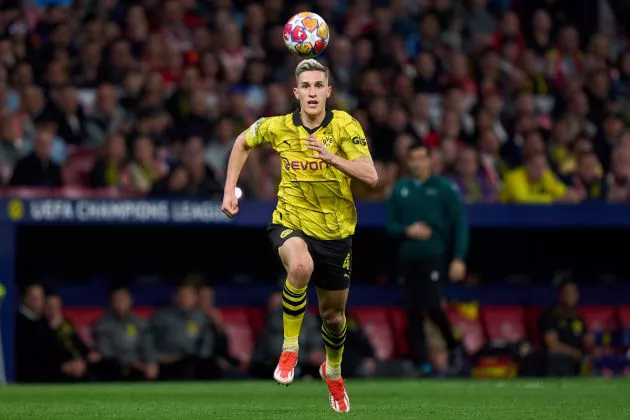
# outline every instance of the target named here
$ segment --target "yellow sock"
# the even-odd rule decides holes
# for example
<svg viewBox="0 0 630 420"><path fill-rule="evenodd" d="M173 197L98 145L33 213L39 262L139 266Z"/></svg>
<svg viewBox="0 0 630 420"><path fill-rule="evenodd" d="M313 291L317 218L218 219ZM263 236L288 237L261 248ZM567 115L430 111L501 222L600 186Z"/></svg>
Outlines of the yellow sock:
<svg viewBox="0 0 630 420"><path fill-rule="evenodd" d="M346 319L344 314L341 330L337 332L332 331L326 327L325 323L322 323L322 336L326 351L326 375L332 379L338 379L341 375L341 365L347 329Z"/></svg>
<svg viewBox="0 0 630 420"><path fill-rule="evenodd" d="M282 293L283 297L283 321L284 333L283 350L292 350L297 351L299 347L299 335L303 318L307 303L306 300L306 293L307 287L301 288L297 288L291 285L287 279Z"/></svg>

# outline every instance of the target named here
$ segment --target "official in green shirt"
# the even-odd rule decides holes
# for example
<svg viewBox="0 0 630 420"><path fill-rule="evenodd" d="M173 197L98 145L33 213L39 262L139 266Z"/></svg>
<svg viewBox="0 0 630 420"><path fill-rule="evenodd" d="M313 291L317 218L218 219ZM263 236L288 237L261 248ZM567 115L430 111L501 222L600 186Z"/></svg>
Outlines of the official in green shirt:
<svg viewBox="0 0 630 420"><path fill-rule="evenodd" d="M469 231L461 198L457 189L452 182L441 176L431 174L431 160L429 148L422 145L414 145L408 151L408 162L413 177L399 180L394 187L389 202L386 228L391 235L400 241L398 256L400 269L404 282L404 296L409 318L409 335L412 358L423 374L429 374L432 369L428 359L424 326L425 313L436 325L444 337L451 355L451 370L456 370L460 368L462 354L461 342L454 337L449 321L443 309L443 298L442 285L445 274L445 267L449 265L448 274L452 281L459 281L464 278L466 269L465 258L468 246ZM455 257L448 262L451 248Z"/></svg>

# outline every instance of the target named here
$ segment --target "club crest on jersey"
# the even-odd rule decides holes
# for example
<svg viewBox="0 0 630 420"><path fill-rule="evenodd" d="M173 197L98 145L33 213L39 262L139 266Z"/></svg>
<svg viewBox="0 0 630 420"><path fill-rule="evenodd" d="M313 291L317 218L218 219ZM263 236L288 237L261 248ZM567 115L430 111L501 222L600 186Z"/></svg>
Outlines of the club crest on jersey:
<svg viewBox="0 0 630 420"><path fill-rule="evenodd" d="M331 136L325 136L322 141L322 142L326 147L330 147L333 143L334 145L335 139Z"/></svg>

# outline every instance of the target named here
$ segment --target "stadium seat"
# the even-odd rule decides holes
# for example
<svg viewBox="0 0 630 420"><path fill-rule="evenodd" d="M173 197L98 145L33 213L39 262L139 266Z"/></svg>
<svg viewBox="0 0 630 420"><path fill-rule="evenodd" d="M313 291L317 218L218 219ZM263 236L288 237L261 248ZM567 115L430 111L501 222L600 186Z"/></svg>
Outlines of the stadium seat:
<svg viewBox="0 0 630 420"><path fill-rule="evenodd" d="M544 312L545 308L540 306L534 306L525 308L525 313L527 332L529 340L534 347L541 348L542 344L541 338L539 330L539 319L543 312Z"/></svg>
<svg viewBox="0 0 630 420"><path fill-rule="evenodd" d="M517 306L483 306L481 309L481 317L486 330L488 340L495 343L502 343L520 341L526 339L525 318L524 308Z"/></svg>
<svg viewBox="0 0 630 420"><path fill-rule="evenodd" d="M254 345L253 335L249 320L247 309L239 307L232 307L228 308L220 308L224 320L228 343L228 349L231 355L245 364L249 363L253 351Z"/></svg>
<svg viewBox="0 0 630 420"><path fill-rule="evenodd" d="M626 305L627 306L621 306L617 309L618 321L620 329L620 345L626 349L630 349L630 306Z"/></svg>
<svg viewBox="0 0 630 420"><path fill-rule="evenodd" d="M460 309L456 306L450 306L447 310L447 315L454 329L463 335L463 339L464 345L468 353L474 354L483 348L486 342L480 317L477 311L469 313L466 311Z"/></svg>
<svg viewBox="0 0 630 420"><path fill-rule="evenodd" d="M393 334L388 317L388 309L383 307L357 307L350 310L350 315L356 319L364 331L373 346L378 358L385 359L391 358L394 353L394 343Z"/></svg>
<svg viewBox="0 0 630 420"><path fill-rule="evenodd" d="M63 168L63 177L66 185L71 186L85 186L89 185L89 174L93 166L97 156L95 151L86 149L78 149L73 155L69 157Z"/></svg>
<svg viewBox="0 0 630 420"><path fill-rule="evenodd" d="M594 332L612 332L617 330L617 323L615 317L614 308L611 306L595 305L591 305L579 306L579 310L589 331Z"/></svg>
<svg viewBox="0 0 630 420"><path fill-rule="evenodd" d="M69 322L72 323L78 335L88 347L93 345L92 328L95 323L103 317L103 309L99 308L64 308L64 315Z"/></svg>
<svg viewBox="0 0 630 420"><path fill-rule="evenodd" d="M137 307L133 308L133 310L134 314L141 318L145 320L148 320L154 312L154 308L152 307L148 307L142 306L144 307Z"/></svg>
<svg viewBox="0 0 630 420"><path fill-rule="evenodd" d="M622 329L626 330L630 330L630 306L620 306L617 310L619 325Z"/></svg>
<svg viewBox="0 0 630 420"><path fill-rule="evenodd" d="M249 322L251 327L254 340L255 341L257 340L263 328L266 321L267 315L266 308L262 307L251 307L247 309L248 313Z"/></svg>
<svg viewBox="0 0 630 420"><path fill-rule="evenodd" d="M392 308L389 312L391 323L396 355L398 357L407 357L409 354L408 327L408 319L407 312L402 308Z"/></svg>

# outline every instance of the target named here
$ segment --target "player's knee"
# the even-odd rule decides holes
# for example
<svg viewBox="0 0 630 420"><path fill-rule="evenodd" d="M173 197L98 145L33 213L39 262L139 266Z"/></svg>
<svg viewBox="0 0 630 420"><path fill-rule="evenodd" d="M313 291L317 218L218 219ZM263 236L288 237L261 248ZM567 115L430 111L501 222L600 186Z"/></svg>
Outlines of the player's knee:
<svg viewBox="0 0 630 420"><path fill-rule="evenodd" d="M304 258L304 259L297 260L291 263L288 268L288 275L292 280L296 282L299 287L302 287L306 285L310 279L311 275L313 271L313 264L312 260Z"/></svg>
<svg viewBox="0 0 630 420"><path fill-rule="evenodd" d="M344 313L343 309L324 309L321 314L322 320L326 325L330 329L334 331L340 330L342 328L344 320Z"/></svg>

